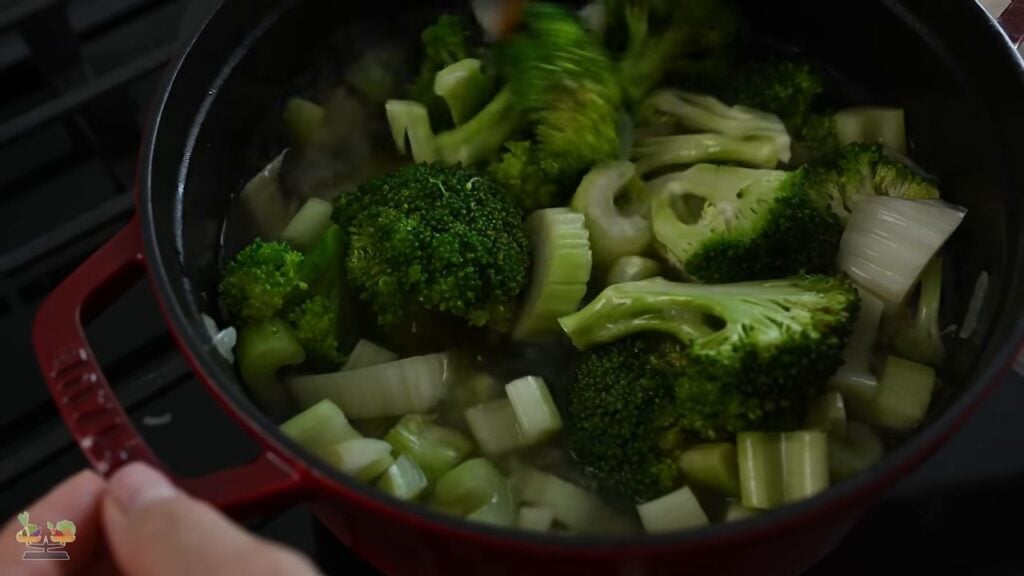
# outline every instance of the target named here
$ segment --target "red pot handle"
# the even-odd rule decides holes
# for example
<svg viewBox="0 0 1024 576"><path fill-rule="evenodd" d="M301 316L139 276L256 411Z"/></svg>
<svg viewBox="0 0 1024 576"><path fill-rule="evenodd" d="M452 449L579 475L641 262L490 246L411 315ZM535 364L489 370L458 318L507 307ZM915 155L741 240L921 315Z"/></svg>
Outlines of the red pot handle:
<svg viewBox="0 0 1024 576"><path fill-rule="evenodd" d="M143 461L168 472L139 433L117 399L87 341L83 326L140 280L146 272L138 218L134 217L121 231L90 257L44 300L36 315L33 330L34 347L48 387L67 426L94 468L106 476L130 461ZM239 467L218 471L199 478L173 478L184 489L237 517L250 518L296 500L301 488L301 479L284 461L271 451L265 450L256 460Z"/></svg>
<svg viewBox="0 0 1024 576"><path fill-rule="evenodd" d="M997 21L1006 34L1013 46L1019 47L1024 39L1024 0L1012 0L1009 4L999 16Z"/></svg>

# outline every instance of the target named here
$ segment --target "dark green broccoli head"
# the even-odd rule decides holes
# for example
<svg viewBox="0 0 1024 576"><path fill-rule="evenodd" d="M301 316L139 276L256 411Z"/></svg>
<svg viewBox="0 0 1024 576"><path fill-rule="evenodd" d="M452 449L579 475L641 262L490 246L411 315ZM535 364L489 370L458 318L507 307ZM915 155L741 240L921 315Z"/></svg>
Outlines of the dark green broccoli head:
<svg viewBox="0 0 1024 576"><path fill-rule="evenodd" d="M805 185L805 173L747 169L722 166L698 165L685 172L665 176L650 182L652 227L658 248L673 267L689 278L705 282L729 282L781 277L803 272L823 272L831 269L843 230L840 222L829 206L829 199Z"/></svg>
<svg viewBox="0 0 1024 576"><path fill-rule="evenodd" d="M232 321L243 323L264 321L280 313L302 287L301 273L304 259L302 254L294 250L284 242L268 241L257 239L232 258L225 267L219 287L220 299Z"/></svg>
<svg viewBox="0 0 1024 576"><path fill-rule="evenodd" d="M560 169L557 160L537 153L537 144L532 141L512 141L506 143L504 151L499 158L488 167L488 176L498 185L517 203L524 213L529 213L539 209L559 204L563 195L558 176Z"/></svg>
<svg viewBox="0 0 1024 576"><path fill-rule="evenodd" d="M306 361L316 368L333 369L345 361L346 355L340 351L338 334L340 321L338 300L322 296L314 296L302 302L289 312L288 319L292 326L294 335L306 354Z"/></svg>
<svg viewBox="0 0 1024 576"><path fill-rule="evenodd" d="M716 92L725 101L773 113L781 118L791 132L798 134L802 131L814 102L824 89L824 82L808 65L790 61L751 63L731 72Z"/></svg>
<svg viewBox="0 0 1024 576"><path fill-rule="evenodd" d="M497 324L508 319L510 304L525 285L529 263L529 247L522 226L522 214L498 186L469 168L439 164L416 164L362 184L356 191L338 196L333 219L348 233L347 275L352 288L374 307L379 323L386 327L419 310L445 313L466 319L471 325Z"/></svg>

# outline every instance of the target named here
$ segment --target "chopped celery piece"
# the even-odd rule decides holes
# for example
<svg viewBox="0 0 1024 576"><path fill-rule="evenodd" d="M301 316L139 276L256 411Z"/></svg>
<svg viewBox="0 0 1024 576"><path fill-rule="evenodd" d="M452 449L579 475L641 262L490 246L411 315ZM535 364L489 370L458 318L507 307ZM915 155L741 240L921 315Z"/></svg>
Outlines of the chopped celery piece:
<svg viewBox="0 0 1024 576"><path fill-rule="evenodd" d="M846 411L843 397L838 391L829 391L812 401L809 408L804 428L823 431L832 434L844 435L846 425Z"/></svg>
<svg viewBox="0 0 1024 576"><path fill-rule="evenodd" d="M485 524L508 527L515 525L516 519L516 514L515 503L511 496L511 491L508 497L497 497L483 506L467 515L466 519L470 521Z"/></svg>
<svg viewBox="0 0 1024 576"><path fill-rule="evenodd" d="M474 458L460 464L443 475L437 482L434 488L432 503L438 509L460 516L465 516L478 512L484 507L492 503L500 510L479 513L478 518L499 512L506 503L509 510L509 525L514 517L513 498L508 479L488 460L481 458Z"/></svg>
<svg viewBox="0 0 1024 576"><path fill-rule="evenodd" d="M434 161L436 157L435 148L435 138L430 124L429 113L426 107L418 102L401 100L388 100L385 105L386 113L391 132L398 151L402 155L406 154L406 138L409 144L414 161L418 163Z"/></svg>
<svg viewBox="0 0 1024 576"><path fill-rule="evenodd" d="M895 431L907 431L916 427L923 419L930 403L935 381L934 368L890 355L884 361L879 380L878 388L872 402L870 423L882 428Z"/></svg>
<svg viewBox="0 0 1024 576"><path fill-rule="evenodd" d="M446 388L445 377L446 355L441 353L412 357L358 369L317 375L296 376L290 379L289 386L297 402L302 406L310 406L325 398L331 399L352 419L363 419L431 412L445 396Z"/></svg>
<svg viewBox="0 0 1024 576"><path fill-rule="evenodd" d="M643 176L671 169L702 163L727 163L767 169L775 168L779 162L775 138L765 136L739 137L710 133L648 137L639 141L633 149L632 156L636 161L637 172Z"/></svg>
<svg viewBox="0 0 1024 576"><path fill-rule="evenodd" d="M314 452L326 447L338 444L345 441L362 437L360 433L353 428L341 410L329 400L325 399L291 418L280 425L281 432L305 448Z"/></svg>
<svg viewBox="0 0 1024 576"><path fill-rule="evenodd" d="M277 379L277 372L285 366L301 364L305 359L305 354L287 322L276 318L243 326L239 330L235 352L240 374L244 384L257 401L264 409L276 414L283 411L288 405L287 388ZM311 402L305 406L311 406L317 402Z"/></svg>
<svg viewBox="0 0 1024 576"><path fill-rule="evenodd" d="M697 445L684 451L679 458L679 465L688 482L728 496L739 496L739 477L736 448L732 443L710 443Z"/></svg>
<svg viewBox="0 0 1024 576"><path fill-rule="evenodd" d="M290 220L295 211L291 201L286 197L280 182L281 167L285 153L281 153L247 183L240 194L240 202L259 236L264 239L276 239Z"/></svg>
<svg viewBox="0 0 1024 576"><path fill-rule="evenodd" d="M529 444L520 429L513 406L507 398L485 402L467 409L464 414L467 423L477 443L485 454L492 456L497 456L524 447Z"/></svg>
<svg viewBox="0 0 1024 576"><path fill-rule="evenodd" d="M809 497L828 487L828 460L827 435L819 431L795 431L782 433L754 432L742 432L737 435L737 448L741 501L745 507L760 509L768 509Z"/></svg>
<svg viewBox="0 0 1024 576"><path fill-rule="evenodd" d="M935 258L926 267L921 275L916 302L912 312L906 315L899 315L896 327L886 326L891 329L890 343L892 351L899 356L919 363L934 366L940 363L944 356L944 349L939 321L942 281L942 258Z"/></svg>
<svg viewBox="0 0 1024 576"><path fill-rule="evenodd" d="M708 519L700 504L689 487L685 486L675 491L651 501L638 505L637 511L646 532L651 533L669 532L694 527L708 525Z"/></svg>
<svg viewBox="0 0 1024 576"><path fill-rule="evenodd" d="M510 88L505 87L477 114L461 126L437 135L435 139L436 154L439 160L451 164L460 163L466 165L471 165L488 159L494 156L504 144L520 127L523 116L523 112L513 100Z"/></svg>
<svg viewBox="0 0 1024 576"><path fill-rule="evenodd" d="M434 92L442 98L447 104L453 120L456 126L460 126L475 115L486 103L493 93L494 89L492 79L483 74L480 60L469 58L453 63L435 74Z"/></svg>
<svg viewBox="0 0 1024 576"><path fill-rule="evenodd" d="M360 339L350 354L346 363L341 370L346 371L364 368L398 360L398 355L368 340Z"/></svg>
<svg viewBox="0 0 1024 576"><path fill-rule="evenodd" d="M523 502L548 508L553 512L555 518L573 530L589 533L626 533L635 531L636 527L629 519L607 505L597 496L578 486L551 474L524 466L518 473L515 482L519 497Z"/></svg>
<svg viewBox="0 0 1024 576"><path fill-rule="evenodd" d="M584 215L595 267L606 271L615 261L624 256L641 254L647 251L651 242L651 227L646 215L646 210L638 198L644 187L637 175L635 165L626 161L616 161L598 164L584 176L571 201L571 209Z"/></svg>
<svg viewBox="0 0 1024 576"><path fill-rule="evenodd" d="M860 288L861 304L859 315L852 334L844 350L844 364L830 380L828 385L829 389L839 392L843 397L844 409L852 414L860 416L868 412L877 387L877 379L871 369L871 359L884 306L881 300L866 290Z"/></svg>
<svg viewBox="0 0 1024 576"><path fill-rule="evenodd" d="M554 521L554 514L552 510L546 507L528 506L521 506L517 514L516 526L525 530L542 531L546 532L550 530Z"/></svg>
<svg viewBox="0 0 1024 576"><path fill-rule="evenodd" d="M591 255L588 230L585 225L583 216L563 207L538 210L526 219L526 229L533 252L532 279L513 332L513 337L520 340L537 340L561 334L557 318L576 311L586 292L591 270Z"/></svg>
<svg viewBox="0 0 1024 576"><path fill-rule="evenodd" d="M856 201L841 240L837 261L838 267L849 274L855 282L877 295L889 306L900 305L921 274L925 267L961 223L966 213L964 208L933 200L916 201L884 196L866 195Z"/></svg>
<svg viewBox="0 0 1024 576"><path fill-rule="evenodd" d="M736 521L755 516L760 512L752 508L748 508L736 502L731 502L728 507L724 516L724 521L729 522Z"/></svg>
<svg viewBox="0 0 1024 576"><path fill-rule="evenodd" d="M411 459L405 455L400 455L377 482L379 488L390 495L400 500L409 501L416 499L428 487L428 480L423 470Z"/></svg>
<svg viewBox="0 0 1024 576"><path fill-rule="evenodd" d="M899 108L873 107L856 107L842 110L835 114L835 125L838 141L841 146L856 142L861 142L875 144L881 144L902 155L907 153L904 110Z"/></svg>
<svg viewBox="0 0 1024 576"><path fill-rule="evenodd" d="M844 480L866 469L880 459L884 453L884 445L875 432L867 425L857 422L849 422L844 435L830 435L828 440L829 466L831 478L835 481Z"/></svg>
<svg viewBox="0 0 1024 576"><path fill-rule="evenodd" d="M307 200L287 225L281 233L280 238L301 251L308 251L318 243L332 223L331 216L334 206L328 201L315 197Z"/></svg>
<svg viewBox="0 0 1024 576"><path fill-rule="evenodd" d="M619 258L615 261L608 272L606 280L607 285L631 282L656 277L661 273L661 266L657 261L643 256L630 255Z"/></svg>
<svg viewBox="0 0 1024 576"><path fill-rule="evenodd" d="M506 392L515 414L519 429L527 441L531 443L543 440L562 429L562 420L547 385L542 378L534 376L528 376L511 381L505 386Z"/></svg>
<svg viewBox="0 0 1024 576"><path fill-rule="evenodd" d="M325 120L325 112L323 107L304 98L292 97L286 103L283 114L283 120L291 143L296 146L303 147L314 145L322 142L326 139Z"/></svg>
<svg viewBox="0 0 1024 576"><path fill-rule="evenodd" d="M445 421L464 423L466 409L497 398L504 389L492 375L459 362L450 363L448 372L449 384L449 391L441 410L441 416Z"/></svg>
<svg viewBox="0 0 1024 576"><path fill-rule="evenodd" d="M404 417L385 435L384 439L391 444L398 453L407 456L417 463L431 481L435 480L465 458L473 448L471 441L460 433L454 430L437 425L432 417L420 415L411 414Z"/></svg>
<svg viewBox="0 0 1024 576"><path fill-rule="evenodd" d="M381 440L370 438L358 438L339 443L326 449L318 451L319 455L329 464L345 473L364 481L371 481L386 471L394 462L391 456L391 445Z"/></svg>

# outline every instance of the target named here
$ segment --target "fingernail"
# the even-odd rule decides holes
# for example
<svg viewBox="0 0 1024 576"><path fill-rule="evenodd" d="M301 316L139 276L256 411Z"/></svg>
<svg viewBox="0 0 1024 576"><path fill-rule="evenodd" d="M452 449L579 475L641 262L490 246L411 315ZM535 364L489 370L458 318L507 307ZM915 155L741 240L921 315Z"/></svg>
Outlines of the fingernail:
<svg viewBox="0 0 1024 576"><path fill-rule="evenodd" d="M111 497L121 510L125 512L130 512L153 502L175 496L180 491L165 475L145 464L136 462L127 465L120 469L109 479L107 490Z"/></svg>

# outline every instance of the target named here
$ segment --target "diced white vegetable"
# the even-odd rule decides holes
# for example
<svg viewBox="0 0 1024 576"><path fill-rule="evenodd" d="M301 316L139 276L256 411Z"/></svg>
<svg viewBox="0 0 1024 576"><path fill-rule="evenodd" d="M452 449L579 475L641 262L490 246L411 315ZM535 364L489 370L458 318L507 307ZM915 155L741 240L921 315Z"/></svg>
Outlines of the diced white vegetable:
<svg viewBox="0 0 1024 576"><path fill-rule="evenodd" d="M307 449L315 451L324 447L333 446L345 441L360 438L361 434L352 427L344 414L332 401L324 399L289 419L280 426L281 431L290 438Z"/></svg>
<svg viewBox="0 0 1024 576"><path fill-rule="evenodd" d="M576 485L548 473L524 466L515 479L520 499L524 502L548 508L553 512L554 517L571 529L589 533L626 533L634 531L636 527L631 521L607 505L597 496Z"/></svg>
<svg viewBox="0 0 1024 576"><path fill-rule="evenodd" d="M382 477L378 480L377 485L382 490L400 500L407 501L416 499L428 487L428 481L424 472L416 463L405 455L400 455L384 473Z"/></svg>
<svg viewBox="0 0 1024 576"><path fill-rule="evenodd" d="M541 377L529 376L509 382L505 387L507 395L514 411L518 426L524 437L529 442L540 441L561 430L562 426L562 421L545 381Z"/></svg>
<svg viewBox="0 0 1024 576"><path fill-rule="evenodd" d="M708 519L700 504L687 485L675 491L651 501L638 505L637 511L645 530L649 533L669 532L708 524Z"/></svg>
<svg viewBox="0 0 1024 576"><path fill-rule="evenodd" d="M364 368L398 360L398 355L368 340L360 339L350 354L346 363L341 370L346 371Z"/></svg>
<svg viewBox="0 0 1024 576"><path fill-rule="evenodd" d="M516 523L517 527L528 530L539 531L546 531L550 530L554 520L554 514L552 510L546 507L528 506L522 506L519 510Z"/></svg>
<svg viewBox="0 0 1024 576"><path fill-rule="evenodd" d="M526 446L528 443L519 427L515 412L511 402L507 399L499 399L486 402L467 409L464 414L467 424L477 443L485 454L492 456L497 456Z"/></svg>
<svg viewBox="0 0 1024 576"><path fill-rule="evenodd" d="M889 355L885 360L879 379L879 385L872 403L869 423L884 429L898 431L908 431L917 426L927 413L935 383L935 373L932 367Z"/></svg>
<svg viewBox="0 0 1024 576"><path fill-rule="evenodd" d="M319 452L322 458L331 465L345 473L364 481L372 480L387 470L394 462L391 453L392 447L388 443L381 440L370 438L360 438L346 441Z"/></svg>

